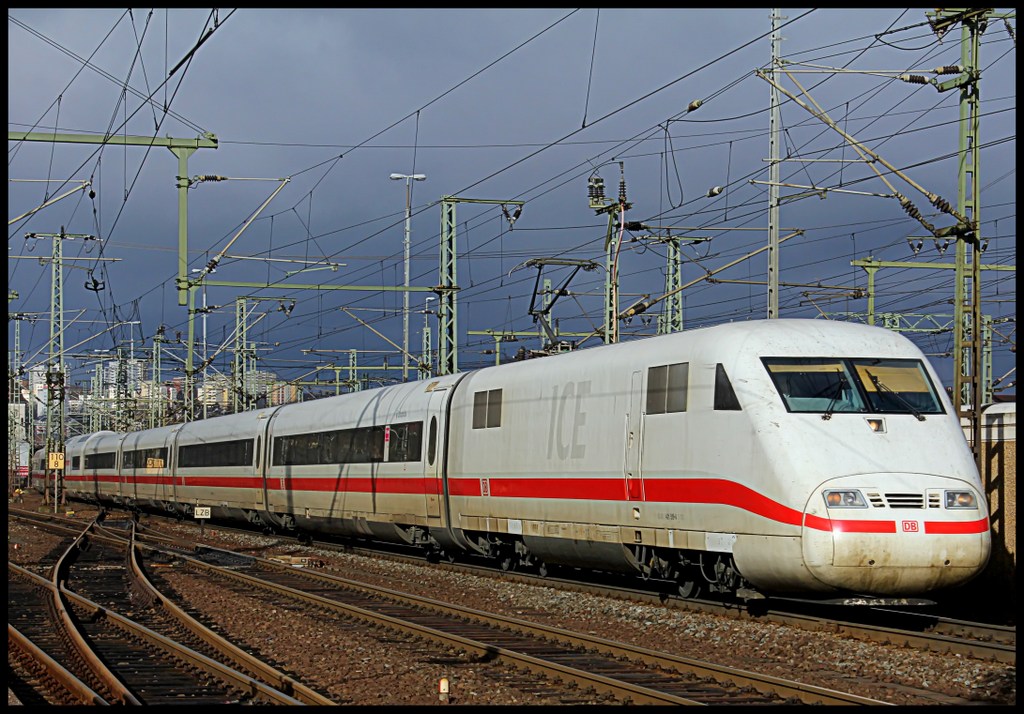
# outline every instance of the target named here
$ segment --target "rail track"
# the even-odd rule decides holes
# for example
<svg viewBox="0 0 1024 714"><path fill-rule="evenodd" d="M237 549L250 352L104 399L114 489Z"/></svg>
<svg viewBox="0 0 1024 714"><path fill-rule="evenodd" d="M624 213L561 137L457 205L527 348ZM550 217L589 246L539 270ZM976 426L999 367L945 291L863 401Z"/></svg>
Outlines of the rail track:
<svg viewBox="0 0 1024 714"><path fill-rule="evenodd" d="M660 704L811 703L880 704L875 700L653 651L574 632L535 625L525 621L461 608L439 601L409 595L270 560L206 547L188 555L189 544L156 537L150 543L136 542L134 549L144 555L141 565L159 563L162 567L151 568L158 583L168 567L186 567L193 577L208 577L251 596L258 591L269 606L295 608L297 604L416 637L441 649L466 651L481 661L501 662L536 680L531 686L549 688L558 681L570 702L607 701L608 696L619 702ZM124 559L105 554L94 561L86 557L110 548L106 542L117 540L117 530L108 523L81 557L67 580L73 586L86 590L103 603L118 602L126 586L112 564Z"/></svg>
<svg viewBox="0 0 1024 714"><path fill-rule="evenodd" d="M777 599L769 602L755 601L746 606L711 600L686 599L648 583L648 588L625 587L596 579L583 581L574 572L571 577L559 577L553 573L543 576L527 572L503 571L488 565L443 561L432 565L440 569L568 590L692 611L702 612L742 620L752 620L838 634L862 640L896 645L912 649L965 656L981 660L1016 665L1016 627L941 616L913 608L839 607L806 601ZM422 555L402 553L399 549L362 547L315 540L309 546L328 551L353 552L410 563L423 564L427 562ZM229 525L217 524L217 530L251 534L251 530L237 529Z"/></svg>
<svg viewBox="0 0 1024 714"><path fill-rule="evenodd" d="M627 587L597 580L583 581L576 577L542 576L526 572L502 571L489 566L463 562L440 562L432 565L439 569L567 590L690 611L702 612L735 619L786 625L810 631L827 632L867 641L892 644L912 649L964 656L986 661L1016 665L1016 627L947 617L912 608L834 607L806 601L755 601L747 606L710 600L684 599L653 586L646 589ZM307 545L319 550L352 552L409 563L426 564L426 559L420 555L404 553L397 549L380 549L333 542L315 541ZM157 523L139 531L160 543L160 518L156 518ZM218 523L217 530L252 535L254 531ZM42 521L61 518L42 514L27 514ZM173 542L176 538L167 536L166 542Z"/></svg>
<svg viewBox="0 0 1024 714"><path fill-rule="evenodd" d="M291 695L295 688L272 686L224 663L227 658L222 653L214 659L198 650L215 648L217 637L184 628L180 619L176 627L164 625L171 637L147 626L159 624L158 608L151 607L163 597L128 575L134 571L124 557L128 548L109 545L94 534L95 524L90 524L52 567L51 580L9 563L8 611L9 615L9 642L16 649L14 673L24 673L22 691L39 689L45 692L38 696L48 702L107 704L180 704L245 703L289 705L307 703L331 703L324 697L306 703ZM86 587L92 599L67 587L73 581ZM290 684L286 678L278 678L277 685ZM137 620L139 615L150 620L145 625ZM135 620L118 613L133 613Z"/></svg>
<svg viewBox="0 0 1024 714"><path fill-rule="evenodd" d="M209 575L248 595L261 590L270 607L297 603L423 639L440 647L465 651L483 660L499 661L523 671L532 672L547 681L562 680L575 692L593 691L613 696L618 701L640 704L769 704L774 703L881 704L874 700L663 653L521 620L464 608L445 602L411 595L275 561L213 548L202 548L192 556L181 554L173 556L193 573ZM163 548L151 552L167 555Z"/></svg>
<svg viewBox="0 0 1024 714"><path fill-rule="evenodd" d="M161 566L152 568L157 581L161 571L189 572L189 577L210 577L249 596L263 588L272 588L263 597L270 607L309 608L337 613L337 617L373 623L449 650L457 649L479 659L509 663L508 671L520 672L516 685L529 690L557 691L559 683L571 682L562 695L567 703L619 701L641 703L845 703L878 704L882 702L700 662L508 618L456 608L447 603L397 593L308 568L297 569L288 564L208 547L199 548L186 534L171 536L152 528L142 528L135 546L148 562L157 559ZM722 603L675 602L661 594L609 589L606 585L560 582L548 577L542 583L670 606L702 609L721 614ZM823 616L800 615L804 627L862 637L846 630L846 625ZM280 550L311 555L306 565L315 565L320 548L339 548L337 544L315 543L316 549L298 549L295 542L279 542L268 547L267 554ZM505 573L445 562L438 567L538 583L538 579L522 573ZM793 614L753 613L732 607L731 616L792 622ZM99 532L114 538L130 529L132 521L114 521L109 517ZM70 528L51 516L30 514L34 522L56 521L49 528ZM933 633L926 649L940 649ZM949 627L960 627L960 637L967 623L949 623ZM890 634L869 638L893 642ZM233 530L218 524L217 531ZM253 531L239 530L252 537ZM198 536L198 527L189 535ZM1012 651L1012 643L1002 647Z"/></svg>

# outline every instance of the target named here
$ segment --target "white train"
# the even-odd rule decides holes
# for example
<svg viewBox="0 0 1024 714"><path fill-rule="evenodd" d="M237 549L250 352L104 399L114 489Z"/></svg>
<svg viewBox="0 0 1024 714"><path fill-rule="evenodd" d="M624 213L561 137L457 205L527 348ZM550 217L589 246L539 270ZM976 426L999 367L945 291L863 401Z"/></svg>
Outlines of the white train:
<svg viewBox="0 0 1024 714"><path fill-rule="evenodd" d="M475 371L132 433L99 432L68 440L65 484L69 497L192 515L196 506L211 506L215 517L241 519L302 537L325 533L420 545L438 555L473 553L493 557L505 568L565 565L676 581L681 593L776 594L835 599L848 596L913 597L966 582L985 568L991 550L989 519L980 479L955 411L925 356L905 336L853 323L787 319L729 324L480 369Z"/></svg>

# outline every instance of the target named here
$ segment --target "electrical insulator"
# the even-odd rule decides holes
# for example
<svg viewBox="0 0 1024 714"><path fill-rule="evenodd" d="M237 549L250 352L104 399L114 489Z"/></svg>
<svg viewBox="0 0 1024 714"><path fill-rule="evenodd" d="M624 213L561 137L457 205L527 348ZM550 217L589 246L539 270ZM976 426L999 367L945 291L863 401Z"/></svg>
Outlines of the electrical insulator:
<svg viewBox="0 0 1024 714"><path fill-rule="evenodd" d="M922 75L903 74L898 76L900 80L910 83L923 84L928 84L928 79Z"/></svg>
<svg viewBox="0 0 1024 714"><path fill-rule="evenodd" d="M948 201L947 201L941 197L937 196L931 201L935 207L944 212L949 213L952 211L952 208Z"/></svg>
<svg viewBox="0 0 1024 714"><path fill-rule="evenodd" d="M933 70L934 73L939 75L954 74L959 74L962 70L960 66L956 65L949 65L945 66L938 67Z"/></svg>
<svg viewBox="0 0 1024 714"><path fill-rule="evenodd" d="M920 214L909 198L902 195L897 192L895 196L907 214L915 218L919 218Z"/></svg>
<svg viewBox="0 0 1024 714"><path fill-rule="evenodd" d="M699 108L703 103L703 101L699 99L693 101L689 104L687 108L687 112L692 112Z"/></svg>

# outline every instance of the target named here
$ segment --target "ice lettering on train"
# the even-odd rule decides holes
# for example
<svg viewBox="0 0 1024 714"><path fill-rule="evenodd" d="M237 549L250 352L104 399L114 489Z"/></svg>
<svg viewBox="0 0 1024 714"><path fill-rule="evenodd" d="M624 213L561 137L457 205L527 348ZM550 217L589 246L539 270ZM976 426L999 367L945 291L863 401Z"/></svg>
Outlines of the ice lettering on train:
<svg viewBox="0 0 1024 714"><path fill-rule="evenodd" d="M552 389L552 403L548 445L548 458L554 457L557 446L557 459L583 459L586 454L586 446L581 440L581 429L587 424L587 414L582 405L591 393L591 381L568 383L560 390L556 384Z"/></svg>

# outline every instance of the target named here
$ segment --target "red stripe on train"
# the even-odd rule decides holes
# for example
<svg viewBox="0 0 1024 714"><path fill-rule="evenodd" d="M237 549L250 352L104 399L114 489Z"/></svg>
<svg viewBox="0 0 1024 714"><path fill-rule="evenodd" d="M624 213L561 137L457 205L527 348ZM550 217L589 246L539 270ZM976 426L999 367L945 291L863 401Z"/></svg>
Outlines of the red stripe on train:
<svg viewBox="0 0 1024 714"><path fill-rule="evenodd" d="M925 522L924 526L926 534L970 534L983 533L988 531L990 527L988 519L984 518L973 521L963 522Z"/></svg>
<svg viewBox="0 0 1024 714"><path fill-rule="evenodd" d="M870 533L889 534L897 532L897 522L884 520L831 519L808 514L805 520L802 512L779 503L748 487L728 479L646 479L644 485L644 502L721 505L734 507L779 523L835 533ZM628 501L625 480L616 478L449 478L449 495L464 497L482 497L482 483L486 481L489 496L500 498L561 499L616 501ZM413 495L437 495L441 493L439 480L433 477L273 477L266 479L269 490L289 490L313 492L342 492ZM176 485L189 487L262 489L262 480L255 477L231 476L179 476ZM925 534L974 534L988 531L989 525L986 519L966 522L925 521ZM135 476L137 484L171 484L169 476ZM95 480L106 483L118 483L117 476L96 476ZM92 477L68 476L64 480L91 483Z"/></svg>

